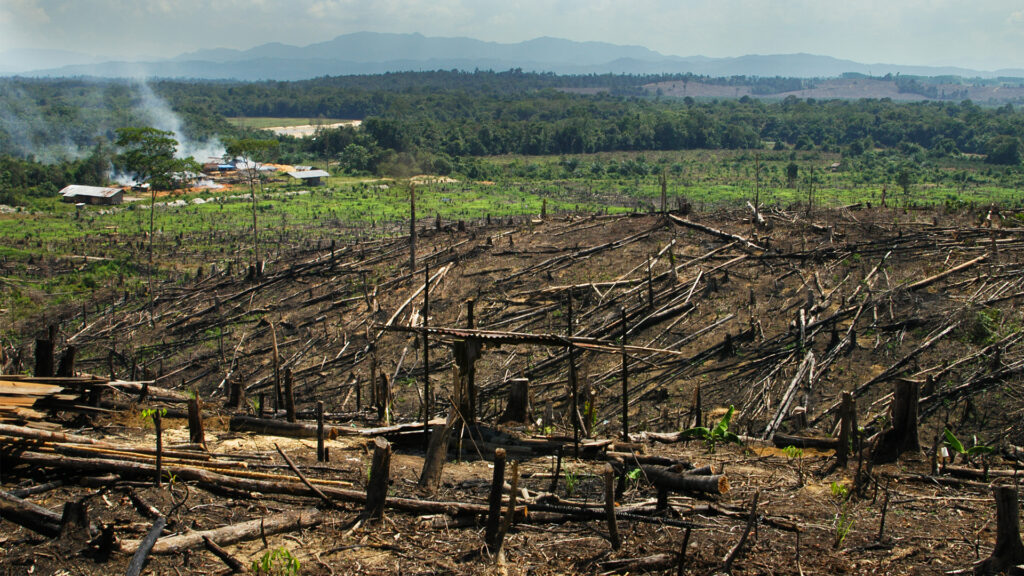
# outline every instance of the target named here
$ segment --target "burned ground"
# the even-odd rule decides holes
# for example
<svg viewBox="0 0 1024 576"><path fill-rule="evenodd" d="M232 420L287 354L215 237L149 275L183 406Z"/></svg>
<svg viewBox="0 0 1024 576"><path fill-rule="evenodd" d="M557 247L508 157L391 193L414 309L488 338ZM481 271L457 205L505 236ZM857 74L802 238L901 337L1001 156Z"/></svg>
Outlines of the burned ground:
<svg viewBox="0 0 1024 576"><path fill-rule="evenodd" d="M748 213L600 216L420 227L415 274L410 274L408 236L289 247L258 276L219 271L160 285L153 299L111 293L104 314L83 318L69 311L56 328L57 351L77 347L77 371L110 378L110 385L55 380L62 393L38 401L33 411L6 411L6 420L104 441L92 449L75 439L30 440L13 428L5 432L1 480L7 493L55 483L27 499L58 513L66 502L84 502L94 526L111 526L119 544L104 562L79 533L52 539L5 521L0 526L3 573L123 573L136 544L153 525L137 501L147 501L170 521L164 537L319 507L317 525L224 546L247 566L282 546L300 560L302 573L487 573L543 574L674 571L685 532L690 529L683 574L718 571L744 530L756 494L758 522L731 567L735 574L888 573L933 574L966 567L992 552L995 509L986 479L1012 469L1013 446L1024 444L1020 392L1021 232L1014 215L845 209L813 213L767 212L765 226L751 226ZM428 333L431 419L443 418L458 401L452 397L457 342L476 338L484 347L475 367L477 426L458 426L439 489L430 495L417 485L423 462L423 333ZM482 515L454 504L486 506L494 449L500 447L520 463L520 502L527 510L510 528L501 567L485 551ZM275 409L275 382L291 378L299 421L312 422L314 403L322 400L330 430L328 463L316 462L316 441L243 431L237 416ZM920 388L920 453L903 454L895 464L870 465L871 440L889 425L889 402L896 383L911 382ZM656 492L635 464L654 456L699 467L711 464L729 480L725 494L672 493L666 510L656 510ZM390 496L394 500L381 523L358 523L372 452L373 427L393 443ZM785 437L831 437L838 424L836 406L843 390L855 393L860 434L846 468L836 466L835 448L787 448ZM159 574L220 571L225 565L200 545L188 553L153 554L145 570ZM984 457L984 470L932 457L945 427L966 443L999 446L1004 454ZM622 548L613 551L601 511L605 462L619 458L624 491L617 497ZM170 458L163 488L152 487L153 422L142 410L166 407L164 446L184 453L180 460ZM529 379L533 413L529 425L496 425L514 378ZM742 444L680 441L678 431L720 419L733 406L730 427ZM204 405L206 456L193 455L183 409L192 394ZM380 422L369 377L375 366L392 385L391 422ZM190 468L284 485L278 492L220 485ZM569 360L576 365L582 448L575 457ZM630 440L622 440L623 317L626 331ZM335 503L330 507L295 478L275 444ZM105 390L91 405L74 397L76 386ZM6 373L21 371L11 358L31 358L27 349L7 356ZM233 386L243 387L246 400L224 407ZM138 464L103 470L107 458ZM429 311L424 315L423 283L429 274ZM415 502L454 503L417 511ZM649 558L648 568L615 560Z"/></svg>

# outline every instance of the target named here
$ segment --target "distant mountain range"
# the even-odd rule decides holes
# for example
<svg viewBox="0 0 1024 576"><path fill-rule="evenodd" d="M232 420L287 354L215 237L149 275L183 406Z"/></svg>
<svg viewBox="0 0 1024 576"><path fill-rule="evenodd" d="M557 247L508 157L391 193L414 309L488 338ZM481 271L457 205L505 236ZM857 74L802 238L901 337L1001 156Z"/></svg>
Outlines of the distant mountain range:
<svg viewBox="0 0 1024 576"><path fill-rule="evenodd" d="M732 58L686 57L664 55L640 46L624 46L600 42L579 42L545 37L519 43L498 43L465 38L439 38L420 35L358 32L302 47L270 42L247 50L219 49L199 50L162 61L134 62L101 62L91 56L69 52L30 50L0 53L0 74L49 77L62 76L133 77L257 80L298 80L328 75L373 74L402 71L445 70L507 70L517 68L528 71L564 74L659 74L690 73L715 77L736 76L827 78L852 73L880 76L887 74L975 77L1024 77L1024 69L983 71L952 67L907 66L892 64L865 64L812 54L752 55Z"/></svg>

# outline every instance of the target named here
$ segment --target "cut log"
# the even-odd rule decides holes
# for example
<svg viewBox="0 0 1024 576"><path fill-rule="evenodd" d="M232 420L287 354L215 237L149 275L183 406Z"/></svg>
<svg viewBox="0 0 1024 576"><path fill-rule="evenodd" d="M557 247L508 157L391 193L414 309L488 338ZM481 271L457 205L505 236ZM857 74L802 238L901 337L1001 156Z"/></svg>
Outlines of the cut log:
<svg viewBox="0 0 1024 576"><path fill-rule="evenodd" d="M4 492L0 492L0 518L14 523L47 537L54 538L60 535L62 519L61 515L27 501Z"/></svg>
<svg viewBox="0 0 1024 576"><path fill-rule="evenodd" d="M152 547L152 554L176 554L188 549L193 549L204 545L204 538L209 538L223 546L243 541L253 540L264 535L271 535L316 526L322 521L322 513L314 509L308 509L295 512L288 512L209 530L195 531L159 539ZM123 550L131 550L141 545L140 541L127 541L122 544Z"/></svg>
<svg viewBox="0 0 1024 576"><path fill-rule="evenodd" d="M834 450L840 445L839 440L835 438L823 437L812 437L800 436L776 433L772 440L773 444L779 448L784 448L791 446L798 448L810 448L828 450Z"/></svg>
<svg viewBox="0 0 1024 576"><path fill-rule="evenodd" d="M723 494L729 491L729 484L726 475L684 475L673 472L668 469L659 466L641 465L641 469L650 482L660 489L718 494Z"/></svg>
<svg viewBox="0 0 1024 576"><path fill-rule="evenodd" d="M139 576L146 562L165 526L167 522L165 517L158 517L144 539L140 541L136 547L132 558L126 572L126 576Z"/></svg>
<svg viewBox="0 0 1024 576"><path fill-rule="evenodd" d="M307 438L316 439L318 430L316 424L309 424L251 417L242 415L235 415L230 418L229 427L232 432L246 431L260 434L296 438ZM331 439L336 438L338 434L334 427L327 426L325 431L326 437Z"/></svg>

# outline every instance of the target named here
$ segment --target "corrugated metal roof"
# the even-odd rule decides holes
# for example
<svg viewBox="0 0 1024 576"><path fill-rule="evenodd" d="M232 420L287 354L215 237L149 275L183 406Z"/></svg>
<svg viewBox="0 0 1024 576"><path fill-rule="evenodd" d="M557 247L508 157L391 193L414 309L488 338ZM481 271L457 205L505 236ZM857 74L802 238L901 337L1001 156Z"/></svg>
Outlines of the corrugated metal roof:
<svg viewBox="0 0 1024 576"><path fill-rule="evenodd" d="M69 185L60 191L60 194L65 197L83 196L88 197L109 198L123 191L118 188L97 187L81 185Z"/></svg>
<svg viewBox="0 0 1024 576"><path fill-rule="evenodd" d="M288 172L288 174L294 178L299 179L322 178L326 178L330 176L330 174L323 170L308 170L306 171L296 171Z"/></svg>

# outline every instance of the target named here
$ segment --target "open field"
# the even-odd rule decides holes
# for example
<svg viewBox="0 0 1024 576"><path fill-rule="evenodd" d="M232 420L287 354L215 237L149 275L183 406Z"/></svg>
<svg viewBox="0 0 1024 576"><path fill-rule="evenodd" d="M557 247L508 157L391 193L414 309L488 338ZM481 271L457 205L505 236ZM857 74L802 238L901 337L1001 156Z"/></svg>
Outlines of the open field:
<svg viewBox="0 0 1024 576"><path fill-rule="evenodd" d="M344 126L351 126L355 127L361 125L361 120L343 119L312 119L298 118L246 117L225 118L230 124L238 128L270 131L279 136L283 135L300 138L313 135L319 130L338 128Z"/></svg>

